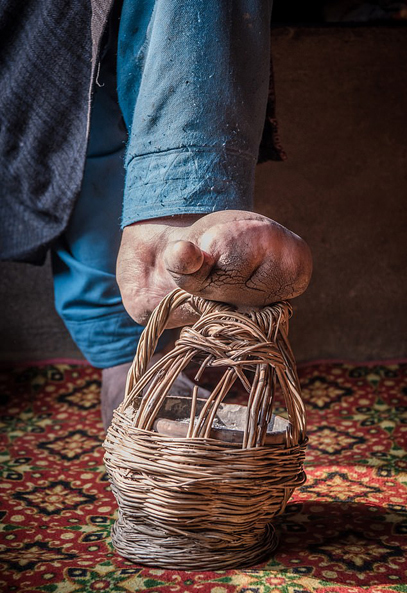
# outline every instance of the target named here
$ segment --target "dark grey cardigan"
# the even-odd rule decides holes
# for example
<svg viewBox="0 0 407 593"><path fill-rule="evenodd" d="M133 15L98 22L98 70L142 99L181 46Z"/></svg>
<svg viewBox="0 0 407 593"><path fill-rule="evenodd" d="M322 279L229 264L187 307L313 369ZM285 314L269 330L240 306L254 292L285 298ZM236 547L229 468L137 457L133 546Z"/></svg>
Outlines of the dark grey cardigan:
<svg viewBox="0 0 407 593"><path fill-rule="evenodd" d="M113 0L1 0L0 10L0 259L39 263L43 262L48 248L66 227L81 185L86 154L91 97L102 37ZM274 110L273 84L271 80L267 115L258 162L283 159L284 155L279 145Z"/></svg>

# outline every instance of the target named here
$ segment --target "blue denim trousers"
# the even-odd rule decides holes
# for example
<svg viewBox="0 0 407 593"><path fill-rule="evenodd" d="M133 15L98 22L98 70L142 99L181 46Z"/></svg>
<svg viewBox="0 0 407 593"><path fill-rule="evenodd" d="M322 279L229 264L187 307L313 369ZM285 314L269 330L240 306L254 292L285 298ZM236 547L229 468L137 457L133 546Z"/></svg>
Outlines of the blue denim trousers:
<svg viewBox="0 0 407 593"><path fill-rule="evenodd" d="M269 74L269 30L272 0L123 0L119 32L112 35L103 53L92 108L89 143L81 191L67 229L54 246L52 252L56 308L78 346L92 365L103 368L131 361L143 328L133 322L124 309L115 277L115 267L121 236L121 227L142 220L185 213L206 213L228 209L252 209L254 173L265 116Z"/></svg>
<svg viewBox="0 0 407 593"><path fill-rule="evenodd" d="M93 101L89 141L82 186L68 228L54 246L51 254L53 270L55 302L57 311L62 318L73 339L91 364L102 369L132 360L143 328L134 322L124 309L115 275L116 261L121 238L120 225L125 174L124 160L127 138L127 133L117 99L114 53L103 62L103 70L99 74L102 86L97 86Z"/></svg>

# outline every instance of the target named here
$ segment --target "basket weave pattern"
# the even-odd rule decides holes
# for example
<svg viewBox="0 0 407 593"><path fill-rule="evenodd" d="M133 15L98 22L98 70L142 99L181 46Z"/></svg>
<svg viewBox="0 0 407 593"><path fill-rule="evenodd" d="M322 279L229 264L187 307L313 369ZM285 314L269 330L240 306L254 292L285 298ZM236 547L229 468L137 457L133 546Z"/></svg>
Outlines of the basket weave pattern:
<svg viewBox="0 0 407 593"><path fill-rule="evenodd" d="M116 411L105 441L105 463L119 508L118 519L112 530L112 540L118 552L131 560L160 567L183 569L217 569L255 564L276 547L278 541L270 521L283 510L294 489L304 482L303 462L306 443L305 417L294 360L287 338L288 322L291 310L287 303L279 303L259 311L239 312L227 305L205 301L177 289L165 298L152 315L140 341L137 353L129 374L124 401ZM220 367L224 373L198 414L197 409L197 387L193 390L187 438L176 438L154 432L154 424L177 376L190 362L199 363L196 380L201 379L207 367ZM210 438L211 428L218 409L235 381L241 381L248 393L246 423L240 444ZM184 328L173 350L146 372L147 365L171 312L186 303L202 315L194 326ZM272 417L276 383L280 386L289 421L282 444L265 445L267 429Z"/></svg>

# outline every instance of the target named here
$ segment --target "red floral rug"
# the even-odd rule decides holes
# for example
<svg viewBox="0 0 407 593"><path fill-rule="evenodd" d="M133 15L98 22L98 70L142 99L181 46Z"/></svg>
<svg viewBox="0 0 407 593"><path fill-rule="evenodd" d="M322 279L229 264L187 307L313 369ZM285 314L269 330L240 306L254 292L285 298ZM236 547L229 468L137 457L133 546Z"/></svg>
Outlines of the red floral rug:
<svg viewBox="0 0 407 593"><path fill-rule="evenodd" d="M104 471L102 443L104 437L99 415L100 372L88 366L58 364L3 370L0 377L1 491L0 591L5 592L89 593L93 591L179 593L265 593L277 591L284 593L354 593L364 591L371 593L407 592L407 457L405 451L407 431L407 364L364 366L331 363L306 366L299 371L308 413L310 442L307 455L307 482L295 495L279 523L280 547L268 562L249 570L234 570L214 572L156 570L135 565L119 557L112 548L109 534L116 506Z"/></svg>

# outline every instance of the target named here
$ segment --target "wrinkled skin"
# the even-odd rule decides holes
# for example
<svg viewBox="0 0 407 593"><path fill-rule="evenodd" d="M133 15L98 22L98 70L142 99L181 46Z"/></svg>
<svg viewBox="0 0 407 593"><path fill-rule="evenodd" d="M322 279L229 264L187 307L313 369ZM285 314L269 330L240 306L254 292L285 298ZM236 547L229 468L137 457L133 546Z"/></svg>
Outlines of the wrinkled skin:
<svg viewBox="0 0 407 593"><path fill-rule="evenodd" d="M194 295L243 307L263 306L279 300L290 299L300 295L307 287L312 273L312 260L309 248L301 238L284 227L261 215L249 212L229 210L201 216L187 215L176 217L155 219L130 225L124 229L117 267L117 278L125 307L134 320L141 324L145 324L154 308L167 293L178 286ZM170 320L168 328L193 323L197 317L187 306L177 311Z"/></svg>

